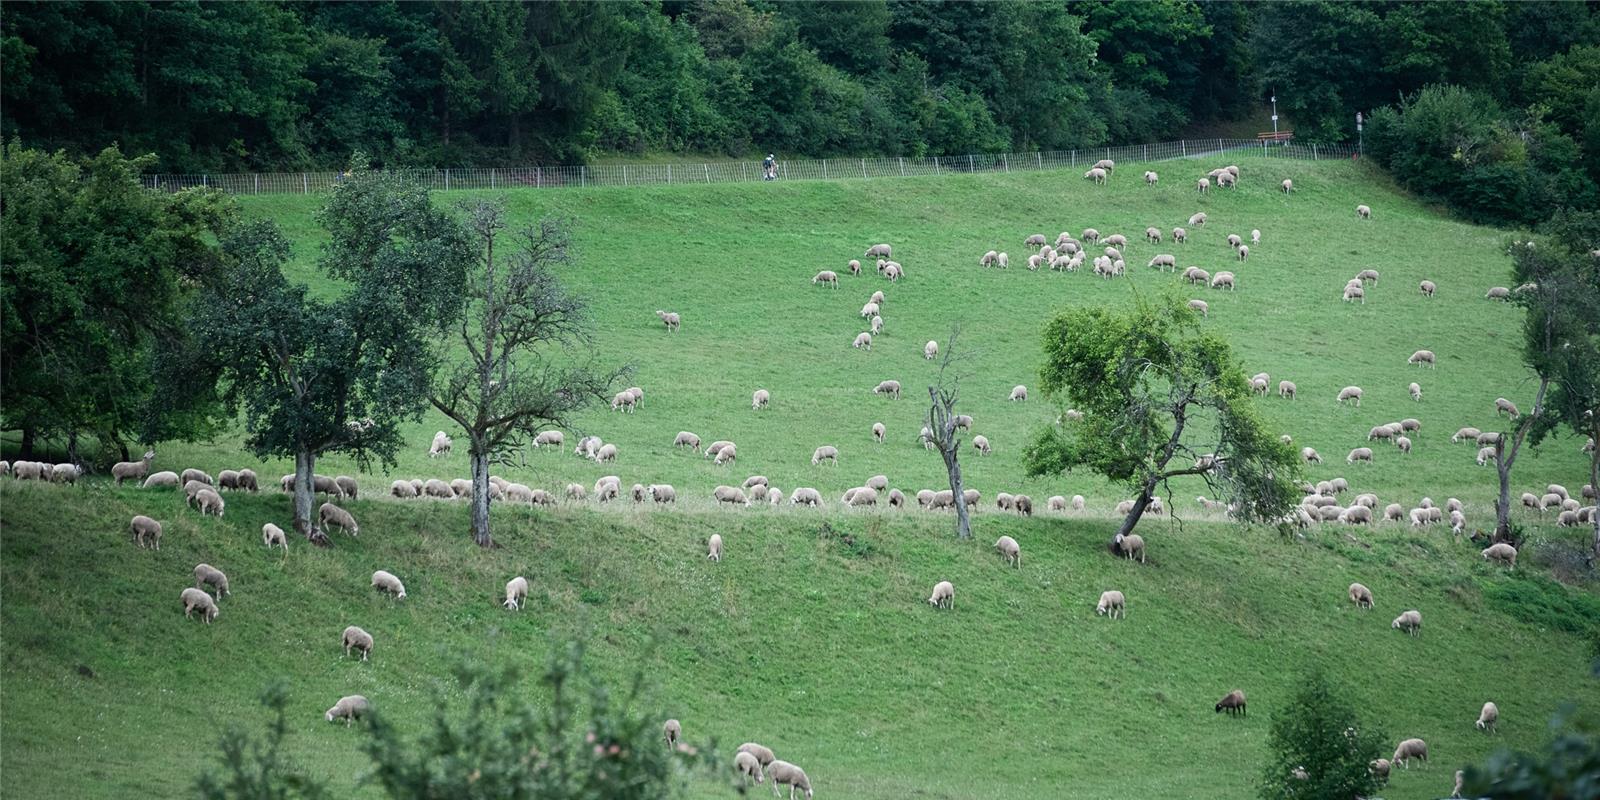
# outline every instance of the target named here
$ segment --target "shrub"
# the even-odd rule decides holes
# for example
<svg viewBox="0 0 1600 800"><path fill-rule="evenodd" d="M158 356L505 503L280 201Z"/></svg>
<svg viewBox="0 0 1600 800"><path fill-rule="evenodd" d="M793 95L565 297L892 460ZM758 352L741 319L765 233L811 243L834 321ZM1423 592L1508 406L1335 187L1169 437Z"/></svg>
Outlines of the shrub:
<svg viewBox="0 0 1600 800"><path fill-rule="evenodd" d="M1383 755L1385 738L1382 730L1361 724L1351 702L1337 691L1319 669L1307 675L1294 698L1273 720L1269 742L1271 753L1260 787L1260 796L1266 800L1294 798L1340 799L1372 795L1379 787L1379 781L1369 772L1368 763ZM1294 776L1298 767L1306 772L1304 779Z"/></svg>

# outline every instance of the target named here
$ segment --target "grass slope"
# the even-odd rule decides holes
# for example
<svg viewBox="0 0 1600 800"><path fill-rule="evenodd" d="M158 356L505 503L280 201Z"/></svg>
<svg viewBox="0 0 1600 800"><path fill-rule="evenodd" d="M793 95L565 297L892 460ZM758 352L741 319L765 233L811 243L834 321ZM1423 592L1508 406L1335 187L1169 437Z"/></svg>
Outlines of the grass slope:
<svg viewBox="0 0 1600 800"><path fill-rule="evenodd" d="M1358 530L1363 547L1330 530L1296 544L1218 523L1145 522L1152 563L1135 567L1104 555L1108 510L1122 494L1086 476L1023 480L1020 448L1057 411L1041 398L1008 404L1010 386L1034 383L1043 320L1065 305L1126 303L1134 291L1204 297L1248 368L1298 382L1300 401L1260 400L1271 420L1330 460L1307 477L1344 475L1385 502L1460 496L1474 527L1489 526L1493 476L1447 438L1461 424L1493 429L1496 395L1530 406L1532 386L1515 358L1520 312L1481 297L1508 280L1498 232L1443 220L1349 164L1243 161L1244 186L1202 198L1189 185L1197 165L1162 164L1163 186L1136 185L1141 166L1124 164L1112 186L1096 189L1072 174L985 175L908 180L513 193L507 200L519 217L558 212L577 219L580 263L570 280L594 299L599 353L637 366L646 405L635 415L590 412L579 422L623 450L614 467L541 452L506 477L552 488L605 475L677 485L685 508L675 512L497 509L497 552L471 547L461 506L364 500L352 504L364 536L274 557L259 545L260 524L287 521L284 496L230 497L226 521L199 519L169 492L3 484L0 494L5 789L24 797L164 796L183 792L222 723L261 718L254 696L274 676L292 676L296 758L346 789L365 765L355 736L319 717L338 695L361 691L401 718L419 722L432 686L461 651L536 666L554 638L587 631L602 669L619 677L641 663L659 680L663 705L692 734L763 741L807 768L825 797L1042 797L1247 796L1261 767L1267 723L1308 664L1327 665L1392 737L1427 737L1438 765L1397 776L1386 797L1421 798L1447 793L1452 765L1479 758L1497 743L1534 747L1561 697L1595 706L1586 639L1600 621L1594 594L1545 580L1537 550L1512 577L1438 531ZM1089 496L1091 513L1071 520L978 515L976 543L952 542L944 517L705 509L711 487L760 472L782 487L817 486L828 498L878 472L906 490L939 485L941 466L914 442L930 370L919 349L955 321L977 356L963 396L996 455L965 460L969 484L982 490ZM1129 279L978 269L977 255L997 246L1021 263L1025 235L1093 227L1135 238L1149 224L1168 230L1199 209L1211 216L1186 246L1132 246ZM277 217L296 240L299 274L330 292L315 272L314 197L246 198L247 211ZM226 569L235 587L216 626L183 621L176 598L199 560ZM288 466L256 464L233 440L160 447L157 469L255 467L269 483ZM807 283L878 241L892 241L910 279L847 278L837 293ZM1411 457L1380 447L1376 465L1348 470L1339 460L1373 425L1408 416L1424 421ZM1518 489L1584 482L1576 443L1558 439L1518 465ZM1241 279L1238 293L1191 290L1141 265L1157 252ZM464 455L430 462L425 445L442 418L417 423L395 476L464 476ZM678 429L740 442L740 465L724 470L669 445ZM887 331L870 354L849 349L860 306L876 288L887 293ZM136 512L168 523L162 552L134 551L122 531ZM337 633L354 622L379 638L373 663L341 660ZM1369 265L1384 273L1364 307L1339 302L1342 282ZM516 573L536 587L527 613L501 612L493 596ZM412 596L398 606L371 593L366 579L378 567L400 574ZM1251 693L1250 720L1219 719L1210 704L1235 686ZM1023 542L1026 569L1005 571L987 545L1004 532ZM1129 594L1128 620L1095 619L1093 601L1107 587ZM939 578L956 582L958 610L936 615L921 601ZM1502 735L1484 738L1470 724L1486 698L1502 706ZM1414 641L1387 628L1394 613L1422 608L1426 634ZM1248 264L1231 263L1225 235L1263 230ZM1379 610L1357 614L1342 597L1352 579L1374 588ZM1368 389L1363 409L1335 406L1333 394L1350 382ZM838 468L812 468L810 450L827 442L842 449ZM885 377L906 383L908 398L894 403L868 394ZM729 541L724 564L705 563L702 542L714 531ZM660 307L684 314L683 332L669 337L651 314ZM1408 368L1405 357L1422 346L1439 352L1438 370ZM1542 547L1573 538L1524 516ZM823 522L868 543L865 556L819 528ZM774 407L752 413L749 392L769 388ZM365 495L380 494L391 476L361 475ZM872 446L867 430L883 420L891 441ZM1422 277L1441 285L1431 302L1415 292ZM355 473L350 463L332 457L318 471ZM1356 222L1355 203L1374 206L1374 221ZM1300 189L1290 198L1272 190L1286 176ZM1405 395L1410 380L1424 385L1423 404Z"/></svg>

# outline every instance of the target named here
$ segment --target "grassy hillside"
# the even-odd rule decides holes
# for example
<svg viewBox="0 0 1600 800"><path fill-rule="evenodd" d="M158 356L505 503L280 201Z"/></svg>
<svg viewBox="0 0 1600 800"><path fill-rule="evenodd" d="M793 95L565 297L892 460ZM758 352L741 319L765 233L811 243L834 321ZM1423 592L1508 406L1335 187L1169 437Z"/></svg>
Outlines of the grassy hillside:
<svg viewBox="0 0 1600 800"><path fill-rule="evenodd" d="M512 193L506 200L520 218L560 212L576 220L580 256L569 280L593 299L600 358L633 364L646 401L632 416L593 410L569 436L594 432L622 449L615 466L544 451L504 476L548 489L605 475L677 485L684 508L666 513L630 508L496 509L498 551L471 547L462 506L377 499L393 477L464 477L465 454L429 461L426 445L443 418L425 417L393 474L362 474L361 538L275 556L260 546L261 523L287 524L288 500L276 492L230 497L225 520L200 519L169 491L116 490L97 477L73 488L0 483L0 621L4 636L0 750L7 792L22 797L172 796L183 792L224 723L261 719L256 693L276 676L291 676L295 758L346 791L366 764L356 733L322 723L321 712L342 694L361 692L403 721L420 722L433 686L462 652L532 667L555 640L584 633L603 672L621 677L641 665L657 679L662 706L693 736L762 741L808 769L822 797L1237 797L1249 794L1264 760L1267 725L1308 665L1327 666L1393 738L1426 737L1436 765L1396 776L1386 798L1443 796L1455 767L1501 744L1535 747L1559 700L1600 701L1587 669L1600 610L1592 585L1565 588L1547 577L1579 535L1519 513L1534 542L1514 576L1486 566L1474 548L1440 531L1320 529L1298 542L1221 523L1146 519L1150 564L1117 562L1102 551L1119 491L1085 475L1024 480L1020 448L1059 412L1043 398L1007 403L1010 386L1035 383L1041 325L1057 309L1167 291L1202 298L1249 368L1298 383L1300 400L1259 399L1270 420L1329 460L1307 478L1349 477L1353 490L1412 505L1423 495L1463 499L1472 528L1492 526L1493 473L1448 436L1463 424L1494 430L1497 395L1531 406L1532 384L1515 359L1520 311L1482 298L1508 279L1500 232L1449 222L1393 191L1356 164L1245 161L1240 190L1195 196L1196 164L1162 164L1163 184L1145 188L1126 164L1108 188L1049 173L874 181ZM981 490L1088 496L1090 512L1070 518L978 516L974 543L952 541L948 519L920 513L709 509L711 487L762 473L783 489L814 485L829 498L879 472L905 490L939 486L942 467L914 441L931 372L920 347L959 322L976 358L963 403L996 453L964 459L969 484ZM1023 270L1023 237L1091 227L1133 238L1126 280ZM278 219L296 241L298 274L331 292L315 270L317 197L247 197L246 210ZM232 439L160 446L156 469L253 467L271 484L289 465L257 463ZM176 597L200 560L226 570L234 585L216 625L183 620ZM1577 442L1556 439L1518 464L1516 490L1585 482ZM808 280L887 240L910 275L899 284L848 276L836 292ZM1341 459L1374 425L1410 416L1424 423L1410 457L1380 446L1375 465L1347 469ZM1237 293L1191 289L1142 265L1158 252L1240 275ZM679 429L739 442L739 465L722 469L670 445ZM862 302L882 288L887 329L870 354L850 349ZM1211 218L1184 246L1139 244L1147 224L1168 231L1203 209ZM337 637L346 624L361 624L378 638L372 663L342 660ZM123 531L136 512L167 523L161 552L135 550ZM535 586L526 613L503 612L493 597L517 573ZM1339 302L1342 283L1366 266L1383 273L1364 306ZM367 576L380 567L402 576L411 596L397 605L371 592ZM1127 621L1096 619L1093 602L1108 587L1129 595ZM1250 693L1250 719L1222 719L1210 706L1232 687ZM1005 570L988 545L1005 533L1023 543L1025 569ZM956 583L957 610L936 614L922 601L937 579ZM1498 738L1472 729L1479 705L1492 698L1503 710ZM1225 235L1263 231L1248 264L1232 262ZM1390 631L1389 620L1408 607L1425 614L1421 640ZM1343 590L1354 579L1373 587L1377 611L1351 610ZM979 270L976 258L990 247L1011 251L1010 271ZM1353 382L1368 391L1362 409L1335 405L1336 390ZM838 467L811 467L808 456L821 443L841 448ZM869 394L886 377L903 381L908 395L896 403ZM714 531L728 541L723 564L705 562L703 542ZM683 313L683 331L667 335L652 314L657 307ZM1405 364L1418 347L1439 353L1437 371ZM1194 515L1194 487L1180 487L1174 504ZM330 457L319 472L356 474L352 463ZM749 409L753 389L772 391L770 410ZM872 422L889 426L889 442L870 443ZM1425 277L1441 287L1430 301L1415 291ZM1273 189L1287 176L1299 189L1288 198ZM1357 202L1373 206L1372 222L1355 220Z"/></svg>

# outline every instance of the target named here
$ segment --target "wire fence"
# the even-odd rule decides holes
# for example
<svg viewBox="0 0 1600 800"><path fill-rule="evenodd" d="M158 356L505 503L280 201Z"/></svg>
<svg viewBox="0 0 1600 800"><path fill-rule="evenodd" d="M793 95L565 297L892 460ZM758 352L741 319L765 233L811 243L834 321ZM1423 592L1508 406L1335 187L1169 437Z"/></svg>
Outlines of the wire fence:
<svg viewBox="0 0 1600 800"><path fill-rule="evenodd" d="M845 180L975 173L1000 173L1088 168L1100 160L1140 163L1239 155L1302 160L1349 159L1358 153L1355 144L1306 144L1245 139L1205 139L1064 151L964 155L922 158L884 157L780 161L777 165L777 180ZM404 169L395 171L436 190L492 190L518 188L608 187L757 182L764 179L760 162L737 162L692 164L641 164L443 169ZM195 187L213 187L232 194L306 194L327 191L341 181L341 172L199 174L149 174L141 177L145 187L175 192Z"/></svg>

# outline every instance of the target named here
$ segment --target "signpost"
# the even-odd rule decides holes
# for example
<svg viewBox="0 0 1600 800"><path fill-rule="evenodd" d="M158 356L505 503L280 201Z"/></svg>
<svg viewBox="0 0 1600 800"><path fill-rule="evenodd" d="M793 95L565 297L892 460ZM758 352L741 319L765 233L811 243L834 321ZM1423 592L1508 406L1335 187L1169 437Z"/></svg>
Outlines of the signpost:
<svg viewBox="0 0 1600 800"><path fill-rule="evenodd" d="M1362 112L1358 111L1356 114L1356 125L1358 133L1358 154L1364 153L1363 144L1363 128L1364 118Z"/></svg>

